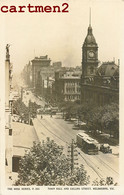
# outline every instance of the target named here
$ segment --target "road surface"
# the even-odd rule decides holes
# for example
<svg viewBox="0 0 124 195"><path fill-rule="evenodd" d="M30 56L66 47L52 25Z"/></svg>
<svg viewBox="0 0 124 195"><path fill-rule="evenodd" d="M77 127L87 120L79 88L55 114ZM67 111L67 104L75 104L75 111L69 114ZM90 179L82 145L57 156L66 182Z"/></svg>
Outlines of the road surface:
<svg viewBox="0 0 124 195"><path fill-rule="evenodd" d="M72 122L66 121L63 120L61 115L57 114L52 117L49 115L43 115L43 119L40 118L39 114L36 119L34 119L33 123L40 141L44 140L48 137L49 137L54 140L57 144L64 146L64 153L68 154L67 153L68 146L72 141L73 138L76 142L76 134L80 132L82 132L82 130L74 130L73 128L74 124ZM79 164L83 164L87 172L90 177L91 182L98 178L98 179L105 178L109 176L113 177L114 181L118 183L119 183L119 159L117 153L118 155L118 148L117 146L112 148L114 152L111 154L104 154L100 151L98 155L90 155L86 154L78 148L76 148L78 153L78 162Z"/></svg>
<svg viewBox="0 0 124 195"><path fill-rule="evenodd" d="M23 93L23 97L22 100L24 104L28 107L29 105L29 101L34 102L38 105L42 106L43 108L45 104L45 102L42 97L41 101L38 97L37 97L30 91L25 90Z"/></svg>

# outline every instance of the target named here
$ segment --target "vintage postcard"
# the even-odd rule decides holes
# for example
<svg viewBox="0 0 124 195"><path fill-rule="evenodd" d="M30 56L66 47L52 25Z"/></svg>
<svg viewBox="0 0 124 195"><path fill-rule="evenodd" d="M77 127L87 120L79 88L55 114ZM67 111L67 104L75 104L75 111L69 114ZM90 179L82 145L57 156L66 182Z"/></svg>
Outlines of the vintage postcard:
<svg viewBox="0 0 124 195"><path fill-rule="evenodd" d="M124 193L123 182L123 175L124 171L123 166L124 159L123 152L123 71L123 60L124 4L123 0L48 0L7 0L9 1L1 0L0 5L1 42L0 51L1 88L0 97L0 126L1 130L0 135L0 150L1 156L0 163L1 167L0 174L0 192L2 195L7 194L56 194L60 193L69 194L113 194L120 195Z"/></svg>

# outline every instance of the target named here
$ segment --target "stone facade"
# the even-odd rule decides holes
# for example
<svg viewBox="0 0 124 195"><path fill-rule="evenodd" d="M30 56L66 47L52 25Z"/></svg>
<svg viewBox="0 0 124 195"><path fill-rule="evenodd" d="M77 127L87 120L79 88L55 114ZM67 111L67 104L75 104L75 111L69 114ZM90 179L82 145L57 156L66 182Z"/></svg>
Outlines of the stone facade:
<svg viewBox="0 0 124 195"><path fill-rule="evenodd" d="M52 84L55 77L55 71L61 70L62 68L62 64L59 60L59 62L54 62L51 66L50 62L51 63L50 57L49 59L47 55L45 56L35 57L29 64L25 65L24 69L23 70L22 75L24 79L27 86L34 89L36 93L42 96L44 96L49 90L46 90L47 86L46 87L46 83L51 83L51 78L52 80ZM50 86L50 91L51 91L51 87ZM48 85L49 87L49 84Z"/></svg>
<svg viewBox="0 0 124 195"><path fill-rule="evenodd" d="M95 75L96 73L96 72L98 65L98 47L95 39L92 32L92 29L91 24L88 28L88 32L82 47L82 76L85 77L83 76L88 76Z"/></svg>
<svg viewBox="0 0 124 195"><path fill-rule="evenodd" d="M76 72L65 72L59 71L61 72L56 72L55 77L55 89L56 97L58 100L62 98L65 101L73 101L80 100L81 89L80 86L80 78L81 74L76 74Z"/></svg>
<svg viewBox="0 0 124 195"><path fill-rule="evenodd" d="M39 77L42 77L41 74L42 69L45 68L46 68L46 69L50 67L50 61L51 63L50 57L49 59L47 55L45 56L41 56L38 58L39 57L35 57L32 61L32 86L33 88L37 88L37 84L39 89L39 82L43 79ZM42 82L41 85L42 87Z"/></svg>
<svg viewBox="0 0 124 195"><path fill-rule="evenodd" d="M82 47L82 68L81 87L81 99L82 103L87 101L89 102L91 101L99 105L104 105L111 102L118 102L119 100L119 66L114 63L116 62L106 62L102 64L102 65L98 67L99 62L98 59L98 46L94 37L92 33L92 29L91 24L88 28L88 32Z"/></svg>

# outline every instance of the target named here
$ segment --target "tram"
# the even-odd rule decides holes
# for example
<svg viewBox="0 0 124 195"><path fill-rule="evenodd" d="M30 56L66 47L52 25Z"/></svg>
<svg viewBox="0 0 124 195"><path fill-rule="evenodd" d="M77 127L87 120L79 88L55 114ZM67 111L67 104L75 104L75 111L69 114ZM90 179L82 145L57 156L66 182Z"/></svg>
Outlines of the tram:
<svg viewBox="0 0 124 195"><path fill-rule="evenodd" d="M87 134L83 133L78 133L76 138L77 140L77 146L81 148L81 150L90 155L94 155L98 154L99 149L98 148L98 142L95 140L89 137Z"/></svg>

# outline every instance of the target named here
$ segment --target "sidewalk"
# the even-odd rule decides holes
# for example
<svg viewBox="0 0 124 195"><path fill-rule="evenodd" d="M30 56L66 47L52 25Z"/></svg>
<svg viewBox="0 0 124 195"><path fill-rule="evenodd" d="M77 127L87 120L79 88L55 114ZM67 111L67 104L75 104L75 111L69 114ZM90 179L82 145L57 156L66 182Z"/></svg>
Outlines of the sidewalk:
<svg viewBox="0 0 124 195"><path fill-rule="evenodd" d="M13 158L15 158L19 159L20 157L24 156L26 151L30 149L33 145L34 140L37 144L39 141L39 139L33 126L28 125L23 123L15 122L12 123L13 135ZM7 185L12 185L18 177L18 173L16 172L12 172L12 180L10 184L10 181L6 181ZM19 166L18 165L18 164L16 161L15 167Z"/></svg>

